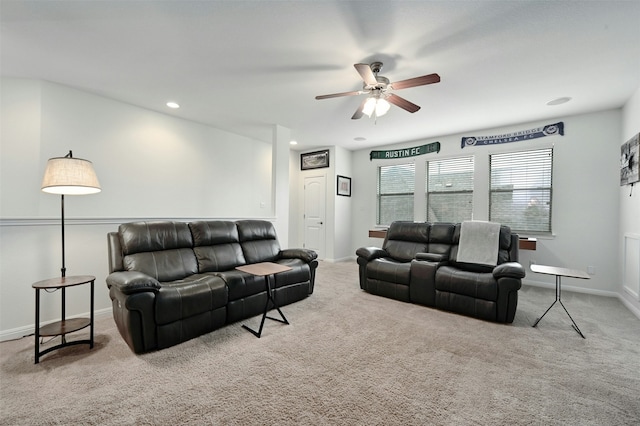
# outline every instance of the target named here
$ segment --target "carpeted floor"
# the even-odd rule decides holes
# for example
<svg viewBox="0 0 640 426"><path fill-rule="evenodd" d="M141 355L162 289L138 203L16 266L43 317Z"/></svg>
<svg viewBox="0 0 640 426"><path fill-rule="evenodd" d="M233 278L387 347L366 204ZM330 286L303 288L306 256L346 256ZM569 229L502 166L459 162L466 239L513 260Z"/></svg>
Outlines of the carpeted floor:
<svg viewBox="0 0 640 426"><path fill-rule="evenodd" d="M179 425L291 425L637 425L640 421L640 321L616 299L564 292L563 301L587 338L583 340L574 330L561 307L554 307L535 329L530 326L554 300L554 290L526 287L520 291L519 307L513 325L500 325L367 294L359 289L356 262L334 264L321 262L314 294L305 300L282 308L292 325L267 321L261 340L254 337L237 323L171 348L137 357L121 339L111 318L101 318L96 325L96 345L92 351L85 344L45 355L38 366L33 364L33 337L0 344L0 425ZM242 323L258 326L258 316Z"/></svg>

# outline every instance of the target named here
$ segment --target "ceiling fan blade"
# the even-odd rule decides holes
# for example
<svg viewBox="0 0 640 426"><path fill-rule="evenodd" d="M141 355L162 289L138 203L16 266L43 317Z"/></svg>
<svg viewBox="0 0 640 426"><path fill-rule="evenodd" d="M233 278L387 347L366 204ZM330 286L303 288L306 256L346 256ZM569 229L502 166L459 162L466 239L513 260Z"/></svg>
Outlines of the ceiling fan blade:
<svg viewBox="0 0 640 426"><path fill-rule="evenodd" d="M345 92L332 94L316 96L315 99L318 100L331 98L347 96L359 95L364 93L366 92L360 91L353 91L349 92Z"/></svg>
<svg viewBox="0 0 640 426"><path fill-rule="evenodd" d="M366 85L373 86L377 85L378 83L372 70L369 64L364 64L360 63L358 64L354 64L354 66L366 84Z"/></svg>
<svg viewBox="0 0 640 426"><path fill-rule="evenodd" d="M437 73L432 74L400 81L391 83L391 85L394 90L398 90L412 87L430 84L436 83L440 82L440 77Z"/></svg>
<svg viewBox="0 0 640 426"><path fill-rule="evenodd" d="M405 99L394 94L389 94L386 98L388 102L389 102L401 108L402 108L411 113L414 113L420 109L421 107Z"/></svg>
<svg viewBox="0 0 640 426"><path fill-rule="evenodd" d="M360 105L351 118L354 119L360 119L364 115L363 111L365 103L367 102L368 98L365 98Z"/></svg>

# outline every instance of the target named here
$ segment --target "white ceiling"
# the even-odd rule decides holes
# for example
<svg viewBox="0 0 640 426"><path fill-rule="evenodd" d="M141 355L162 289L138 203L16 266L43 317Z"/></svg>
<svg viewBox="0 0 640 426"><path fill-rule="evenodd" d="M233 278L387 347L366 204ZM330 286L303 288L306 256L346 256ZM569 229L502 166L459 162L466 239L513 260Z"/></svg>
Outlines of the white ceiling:
<svg viewBox="0 0 640 426"><path fill-rule="evenodd" d="M217 127L264 141L271 141L273 123L289 128L300 150L335 144L351 150L544 119L621 107L640 86L640 1L201 1L0 0L1 75L41 79L64 84L142 107ZM438 72L442 80L437 84L405 89L395 93L423 107L413 115L394 106L386 116L377 119L350 120L362 99L354 96L315 101L314 96L362 89L362 82L352 64L375 60L385 62L381 74L395 81ZM574 98L569 103L547 107L549 101L563 96ZM170 111L164 104L171 99L183 107Z"/></svg>

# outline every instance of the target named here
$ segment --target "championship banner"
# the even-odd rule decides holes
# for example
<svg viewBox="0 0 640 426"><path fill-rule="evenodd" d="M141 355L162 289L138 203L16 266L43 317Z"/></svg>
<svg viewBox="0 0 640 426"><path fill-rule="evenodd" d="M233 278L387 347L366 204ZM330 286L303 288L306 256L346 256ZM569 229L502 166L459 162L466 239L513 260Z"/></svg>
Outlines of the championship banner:
<svg viewBox="0 0 640 426"><path fill-rule="evenodd" d="M436 152L436 153L440 151L440 142L435 142L433 143L424 145L410 148L394 150L374 151L370 151L370 161L374 159L394 159L410 157L417 156L429 153Z"/></svg>
<svg viewBox="0 0 640 426"><path fill-rule="evenodd" d="M463 137L461 141L461 150L466 146L474 146L500 144L515 142L555 135L564 135L564 122L559 122L557 123L548 125L532 129L521 131L500 135L469 137Z"/></svg>

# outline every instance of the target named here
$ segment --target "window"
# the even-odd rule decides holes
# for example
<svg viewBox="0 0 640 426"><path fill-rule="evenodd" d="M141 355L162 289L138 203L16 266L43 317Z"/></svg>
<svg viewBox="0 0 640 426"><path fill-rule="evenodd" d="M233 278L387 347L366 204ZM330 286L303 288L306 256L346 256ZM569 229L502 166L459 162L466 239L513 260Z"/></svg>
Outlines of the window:
<svg viewBox="0 0 640 426"><path fill-rule="evenodd" d="M490 155L490 203L489 220L510 226L515 232L551 232L552 192L552 170L553 148L538 150Z"/></svg>
<svg viewBox="0 0 640 426"><path fill-rule="evenodd" d="M426 187L427 221L432 222L460 222L472 219L473 201L474 156L432 161L427 161Z"/></svg>
<svg viewBox="0 0 640 426"><path fill-rule="evenodd" d="M378 170L377 193L377 224L382 225L388 225L395 221L403 220L410 221L414 221L414 200L415 178L415 163L384 166L380 166Z"/></svg>

